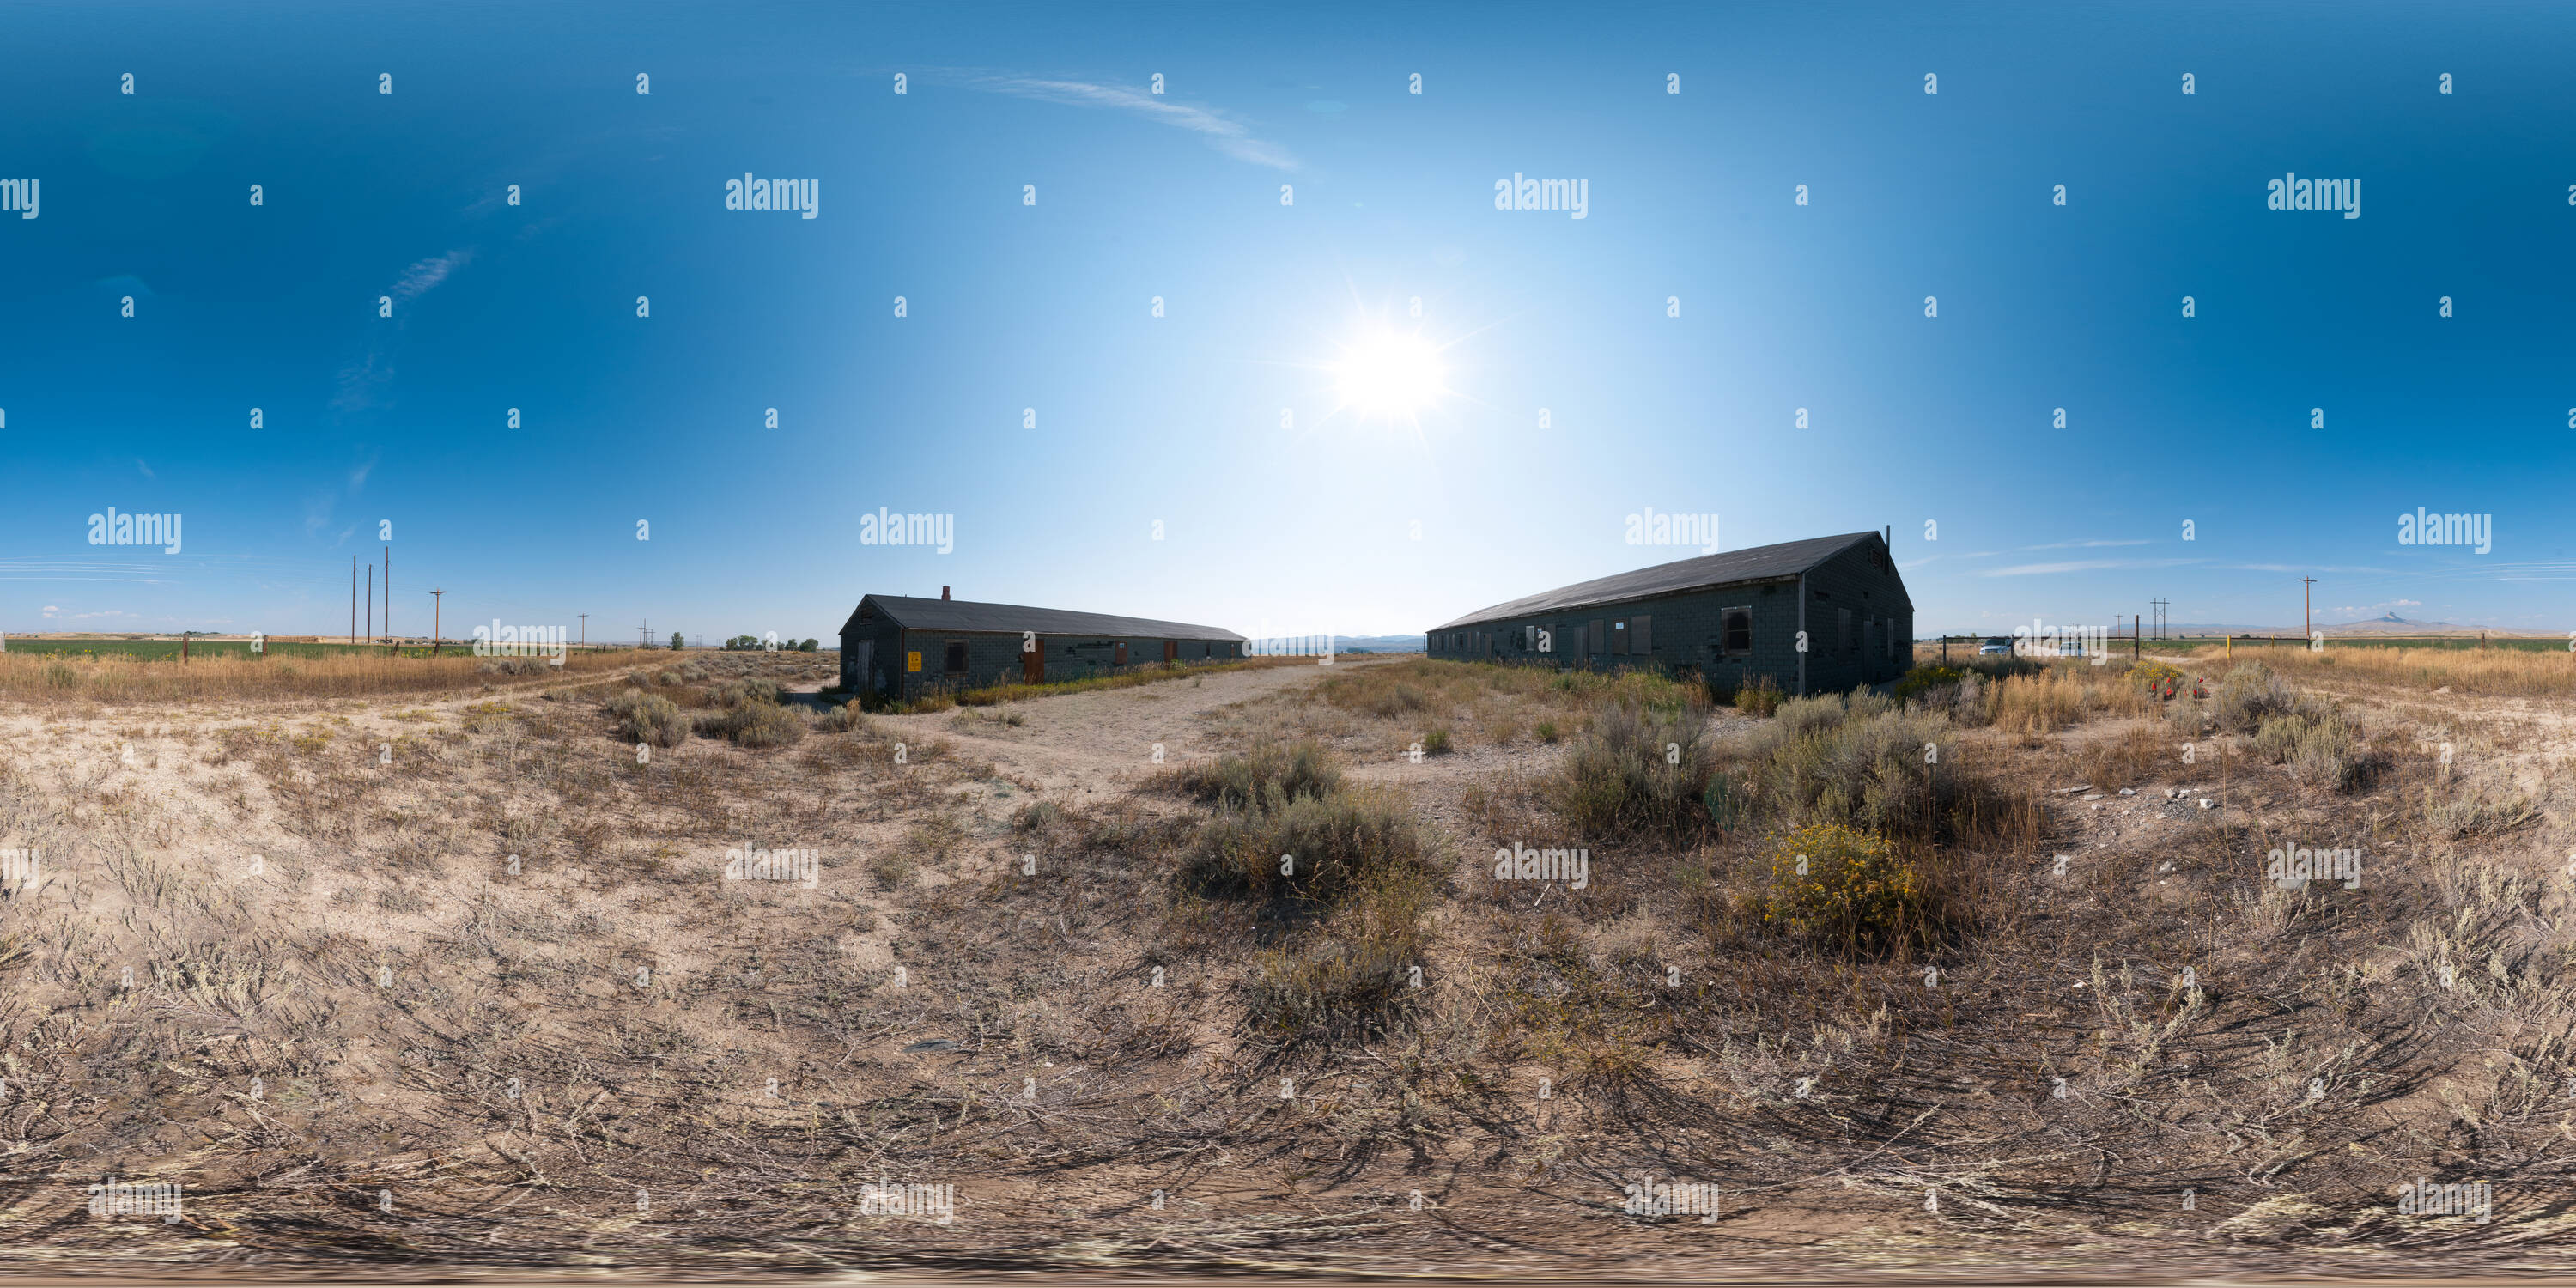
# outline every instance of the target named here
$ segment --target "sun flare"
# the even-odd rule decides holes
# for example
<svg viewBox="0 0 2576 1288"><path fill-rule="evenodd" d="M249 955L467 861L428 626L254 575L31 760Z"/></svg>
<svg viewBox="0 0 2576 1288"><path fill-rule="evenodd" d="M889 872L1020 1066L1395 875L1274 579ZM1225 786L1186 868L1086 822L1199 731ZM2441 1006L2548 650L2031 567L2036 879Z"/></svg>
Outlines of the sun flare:
<svg viewBox="0 0 2576 1288"><path fill-rule="evenodd" d="M1409 418L1430 407L1444 391L1443 381L1447 373L1436 347L1418 335L1378 330L1346 348L1340 360L1329 367L1340 403L1366 417Z"/></svg>

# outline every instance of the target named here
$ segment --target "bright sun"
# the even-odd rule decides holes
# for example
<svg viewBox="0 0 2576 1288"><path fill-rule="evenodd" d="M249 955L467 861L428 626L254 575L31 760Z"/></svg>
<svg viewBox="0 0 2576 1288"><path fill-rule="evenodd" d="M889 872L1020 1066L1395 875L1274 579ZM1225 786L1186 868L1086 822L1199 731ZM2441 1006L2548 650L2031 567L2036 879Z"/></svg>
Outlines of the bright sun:
<svg viewBox="0 0 2576 1288"><path fill-rule="evenodd" d="M1417 335L1378 330L1347 349L1340 360L1329 368L1341 403L1366 417L1408 418L1430 406L1443 391L1444 369L1437 348Z"/></svg>

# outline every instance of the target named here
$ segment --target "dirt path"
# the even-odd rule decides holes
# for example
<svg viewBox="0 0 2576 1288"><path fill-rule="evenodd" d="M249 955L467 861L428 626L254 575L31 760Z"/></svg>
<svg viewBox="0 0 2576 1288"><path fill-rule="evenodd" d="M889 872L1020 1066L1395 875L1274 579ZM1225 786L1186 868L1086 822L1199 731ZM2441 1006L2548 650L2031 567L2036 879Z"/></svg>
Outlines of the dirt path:
<svg viewBox="0 0 2576 1288"><path fill-rule="evenodd" d="M947 742L956 753L992 762L998 773L1047 794L1109 796L1123 793L1156 768L1217 754L1208 726L1227 707L1316 683L1333 672L1319 666L1285 666L1219 673L1128 688L1066 694L931 714L871 717L894 738ZM1333 663L1338 668L1385 665L1393 658L1346 654Z"/></svg>

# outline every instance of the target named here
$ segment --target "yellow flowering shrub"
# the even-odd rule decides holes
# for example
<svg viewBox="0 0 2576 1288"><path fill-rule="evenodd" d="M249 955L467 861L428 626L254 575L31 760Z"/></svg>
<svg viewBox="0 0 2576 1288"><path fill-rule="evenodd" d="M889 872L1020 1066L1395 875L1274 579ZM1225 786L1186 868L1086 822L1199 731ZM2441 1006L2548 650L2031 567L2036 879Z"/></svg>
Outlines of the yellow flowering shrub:
<svg viewBox="0 0 2576 1288"><path fill-rule="evenodd" d="M1803 936L1817 936L1857 946L1901 938L1917 927L1923 896L1921 879L1886 837L1842 824L1824 823L1784 834L1771 848L1761 914L1767 927Z"/></svg>

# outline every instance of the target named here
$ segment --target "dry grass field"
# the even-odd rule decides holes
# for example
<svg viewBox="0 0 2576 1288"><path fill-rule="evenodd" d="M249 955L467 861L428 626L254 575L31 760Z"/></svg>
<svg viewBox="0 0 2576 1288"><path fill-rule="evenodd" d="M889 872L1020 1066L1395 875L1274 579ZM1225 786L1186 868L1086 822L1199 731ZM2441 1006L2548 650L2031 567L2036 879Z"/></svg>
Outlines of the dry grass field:
<svg viewBox="0 0 2576 1288"><path fill-rule="evenodd" d="M0 1261L15 1272L599 1269L750 1276L823 1270L1832 1276L2459 1275L2559 1268L2576 1233L2575 924L2564 790L2576 736L2547 658L2393 655L2210 660L1920 676L1894 697L1710 700L1686 684L1383 657L1259 667L893 715L811 705L833 655L611 655L536 674L306 663L300 677L106 663L59 684L41 659L0 663L0 851L31 856L0 899ZM179 1218L93 1216L87 1187L105 1178L182 1186ZM2266 874L2269 853L2359 851L2358 877L2284 889ZM2400 1185L2487 1182L2488 1217L2400 1213Z"/></svg>

